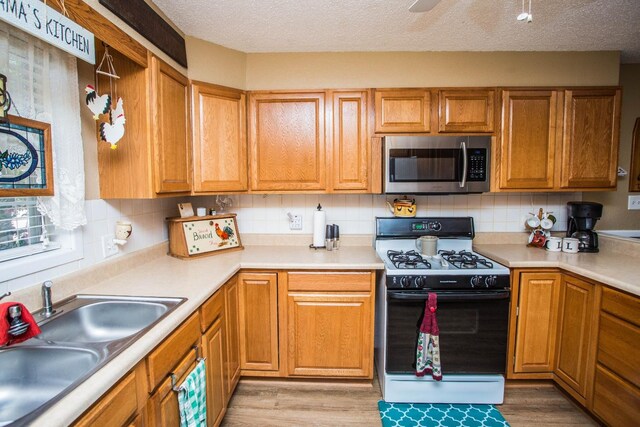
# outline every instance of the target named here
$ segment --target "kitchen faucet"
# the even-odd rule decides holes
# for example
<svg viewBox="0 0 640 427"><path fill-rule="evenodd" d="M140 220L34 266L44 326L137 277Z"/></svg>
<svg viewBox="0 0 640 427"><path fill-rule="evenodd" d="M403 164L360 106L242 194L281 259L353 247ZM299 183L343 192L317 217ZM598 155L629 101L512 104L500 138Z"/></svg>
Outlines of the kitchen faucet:
<svg viewBox="0 0 640 427"><path fill-rule="evenodd" d="M52 292L51 288L53 285L52 281L47 280L42 285L42 294L43 308L40 314L44 317L47 318L51 316L56 312L53 308L52 297Z"/></svg>
<svg viewBox="0 0 640 427"><path fill-rule="evenodd" d="M7 297L11 295L11 292L6 292L5 294L1 295L0 296L0 300L5 299L3 298Z"/></svg>

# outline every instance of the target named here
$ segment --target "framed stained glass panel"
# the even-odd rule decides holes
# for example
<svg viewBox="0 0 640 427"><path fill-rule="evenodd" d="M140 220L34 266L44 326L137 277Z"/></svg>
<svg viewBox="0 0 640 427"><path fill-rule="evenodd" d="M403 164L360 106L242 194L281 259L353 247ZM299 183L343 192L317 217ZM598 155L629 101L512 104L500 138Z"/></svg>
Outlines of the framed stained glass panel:
<svg viewBox="0 0 640 427"><path fill-rule="evenodd" d="M7 115L8 122L0 124L0 197L31 196L40 196L53 195L54 190L53 183L53 172L50 124L15 116Z"/></svg>

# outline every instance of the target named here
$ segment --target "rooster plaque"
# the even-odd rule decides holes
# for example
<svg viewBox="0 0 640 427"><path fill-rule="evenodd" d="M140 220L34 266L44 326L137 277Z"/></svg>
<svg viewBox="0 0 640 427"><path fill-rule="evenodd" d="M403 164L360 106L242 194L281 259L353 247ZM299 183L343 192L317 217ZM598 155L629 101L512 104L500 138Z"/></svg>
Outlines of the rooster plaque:
<svg viewBox="0 0 640 427"><path fill-rule="evenodd" d="M236 214L225 214L200 217L174 218L168 218L169 226L169 249L170 255L180 258L191 258L216 254L222 251L243 249L237 227Z"/></svg>

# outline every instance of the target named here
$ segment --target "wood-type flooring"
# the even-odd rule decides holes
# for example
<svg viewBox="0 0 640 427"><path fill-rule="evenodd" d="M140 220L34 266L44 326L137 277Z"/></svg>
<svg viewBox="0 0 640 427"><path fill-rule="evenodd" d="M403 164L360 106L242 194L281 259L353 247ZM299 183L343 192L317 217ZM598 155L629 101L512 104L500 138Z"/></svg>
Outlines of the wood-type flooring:
<svg viewBox="0 0 640 427"><path fill-rule="evenodd" d="M377 378L372 385L356 385L307 383L288 381L268 381L243 379L238 386L231 401L222 425L224 427L249 426L255 427L280 426L381 426L377 405L381 397ZM511 383L506 386L504 404L497 407L512 427L529 426L597 426L596 422L553 385L549 383Z"/></svg>

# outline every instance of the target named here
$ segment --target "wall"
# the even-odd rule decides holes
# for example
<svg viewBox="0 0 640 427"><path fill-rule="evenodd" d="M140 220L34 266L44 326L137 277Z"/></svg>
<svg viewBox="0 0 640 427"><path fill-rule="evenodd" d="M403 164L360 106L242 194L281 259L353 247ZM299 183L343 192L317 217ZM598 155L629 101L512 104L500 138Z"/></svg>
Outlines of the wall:
<svg viewBox="0 0 640 427"><path fill-rule="evenodd" d="M242 52L227 48L192 37L186 37L187 53L187 59L189 66L188 74L190 79L213 83L239 89L245 89L246 85L246 63L247 55Z"/></svg>
<svg viewBox="0 0 640 427"><path fill-rule="evenodd" d="M623 88L621 116L619 165L626 170L630 171L632 140L632 134L636 118L640 116L640 64L622 64L620 75L620 84ZM628 229L635 230L640 229L640 210L627 210L629 190L629 177L619 178L617 192L603 192L584 195L585 200L593 201L604 204L602 219L597 223L597 228L601 230L623 230Z"/></svg>
<svg viewBox="0 0 640 427"><path fill-rule="evenodd" d="M391 216L386 206L385 200L393 201L393 196L377 195L241 195L232 197L234 206L229 210L236 213L240 233L271 234L311 234L313 213L319 202L326 212L327 222L340 225L341 235L375 234L375 216ZM566 201L581 200L581 193L514 193L508 194L417 196L418 216L473 216L477 232L525 232L524 221L528 213L537 212L539 208L552 212L558 221L552 230L566 230ZM289 230L287 212L297 215L302 215L303 229L299 231ZM201 197L190 200L194 206L215 207L214 197Z"/></svg>

